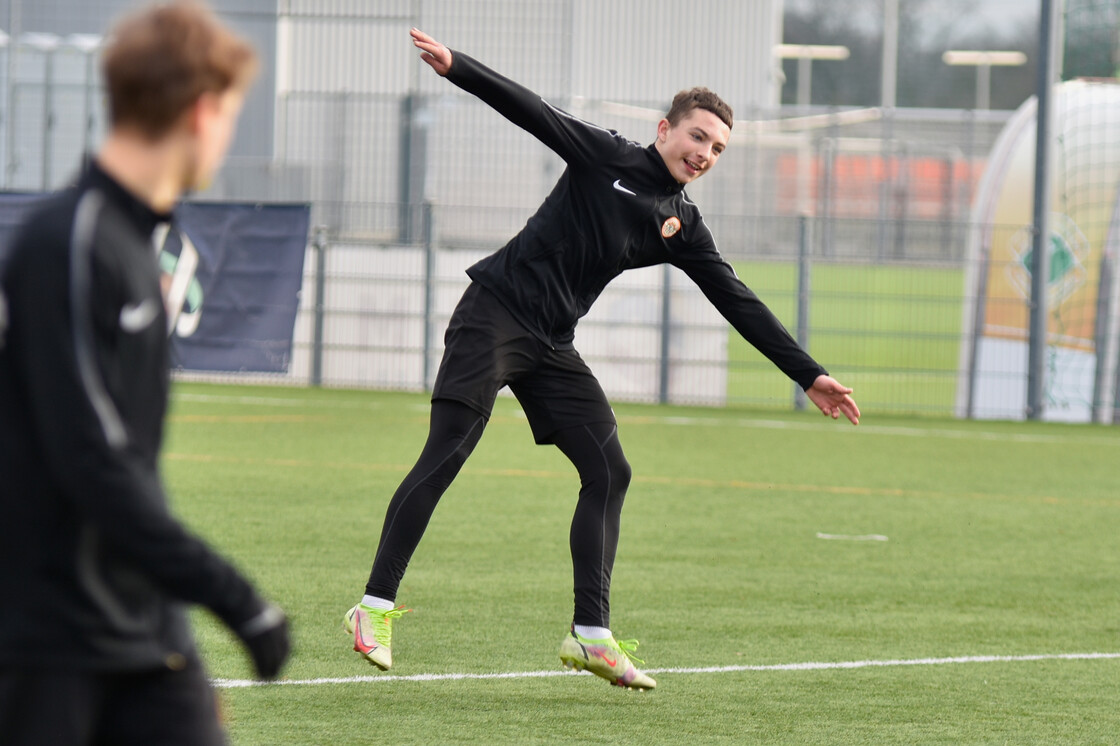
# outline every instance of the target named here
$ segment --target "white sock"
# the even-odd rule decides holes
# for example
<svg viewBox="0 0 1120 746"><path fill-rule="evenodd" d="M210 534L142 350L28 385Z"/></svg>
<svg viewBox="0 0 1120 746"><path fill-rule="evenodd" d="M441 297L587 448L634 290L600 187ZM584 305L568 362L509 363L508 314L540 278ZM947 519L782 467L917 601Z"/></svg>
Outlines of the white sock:
<svg viewBox="0 0 1120 746"><path fill-rule="evenodd" d="M577 635L590 640L608 639L612 638L612 633L608 628L592 626L574 625L573 628Z"/></svg>
<svg viewBox="0 0 1120 746"><path fill-rule="evenodd" d="M389 610L394 608L394 602L383 598L369 595L364 595L360 604L379 610Z"/></svg>

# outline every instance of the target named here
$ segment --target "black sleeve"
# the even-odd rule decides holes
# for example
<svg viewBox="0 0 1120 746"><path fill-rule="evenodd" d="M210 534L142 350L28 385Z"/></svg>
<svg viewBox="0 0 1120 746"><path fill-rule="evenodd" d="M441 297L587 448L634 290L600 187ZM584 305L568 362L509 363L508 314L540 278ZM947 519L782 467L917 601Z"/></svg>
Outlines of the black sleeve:
<svg viewBox="0 0 1120 746"><path fill-rule="evenodd" d="M701 224L695 241L685 250L672 255L671 262L687 274L715 307L732 325L740 335L806 391L819 375L827 375L827 371L821 366L801 347L769 309L738 277L733 268L719 253L709 231Z"/></svg>
<svg viewBox="0 0 1120 746"><path fill-rule="evenodd" d="M73 309L91 319L105 316L104 294L76 291L70 259L69 214L58 211L41 215L13 245L13 263L8 276L19 278L8 285L13 350L32 420L32 432L51 479L80 519L100 533L113 548L128 558L171 597L207 606L234 629L258 613L264 604L241 574L189 532L170 514L154 462L128 436L127 426L118 418L116 426L105 426L114 404L90 382L82 344L96 344L96 340L81 340ZM99 281L111 283L110 268L99 266Z"/></svg>
<svg viewBox="0 0 1120 746"><path fill-rule="evenodd" d="M578 166L597 163L626 145L627 141L615 132L581 120L553 106L532 91L490 69L464 53L452 50L452 66L446 77L451 83L476 96L510 121L530 133L570 164Z"/></svg>

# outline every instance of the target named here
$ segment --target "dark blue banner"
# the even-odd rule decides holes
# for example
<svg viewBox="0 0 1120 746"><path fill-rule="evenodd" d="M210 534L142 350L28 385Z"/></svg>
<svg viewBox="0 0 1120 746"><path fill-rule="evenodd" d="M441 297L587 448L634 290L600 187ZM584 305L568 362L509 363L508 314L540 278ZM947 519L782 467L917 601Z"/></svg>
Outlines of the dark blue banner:
<svg viewBox="0 0 1120 746"><path fill-rule="evenodd" d="M172 366L184 369L218 371L286 372L290 361L293 331L298 306L310 217L309 205L237 205L214 203L184 203L175 211L183 234L172 231L161 244L160 262L165 274L167 304L172 324Z"/></svg>
<svg viewBox="0 0 1120 746"><path fill-rule="evenodd" d="M4 250L18 225L36 201L43 199L46 195L42 193L1 193L0 198L0 259L2 259Z"/></svg>
<svg viewBox="0 0 1120 746"><path fill-rule="evenodd" d="M163 288L169 314L173 367L187 370L233 372L286 372L290 362L295 319L298 310L310 216L310 205L183 203L176 210L176 228L165 229L154 237L163 274ZM43 195L0 194L0 251L28 208Z"/></svg>

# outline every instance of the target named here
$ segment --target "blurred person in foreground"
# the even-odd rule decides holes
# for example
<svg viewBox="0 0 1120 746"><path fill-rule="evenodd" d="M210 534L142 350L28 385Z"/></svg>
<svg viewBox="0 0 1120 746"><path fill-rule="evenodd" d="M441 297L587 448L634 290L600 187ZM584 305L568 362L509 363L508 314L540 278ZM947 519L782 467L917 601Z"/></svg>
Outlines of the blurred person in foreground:
<svg viewBox="0 0 1120 746"><path fill-rule="evenodd" d="M172 219L172 207L186 191L203 187L223 160L258 62L251 45L227 30L202 3L176 2L141 9L117 24L102 55L111 127L101 148L76 181L35 208L0 257L0 740L5 744L224 744L215 699L188 626L187 603L209 607L244 643L261 678L276 677L290 651L288 625L282 610L264 600L238 571L171 516L157 467L169 390L169 334L152 233Z"/></svg>
<svg viewBox="0 0 1120 746"><path fill-rule="evenodd" d="M503 248L466 270L472 281L449 321L443 359L433 388L430 433L419 459L390 501L364 597L343 616L357 652L378 668L390 668L392 624L406 609L394 605L400 581L439 500L481 437L499 389L508 385L524 409L537 444L555 444L578 470L582 483L570 531L575 590L573 624L561 642L559 657L565 666L587 670L618 686L642 690L655 688L655 681L633 666L635 641L618 641L610 629L609 595L622 506L632 473L619 443L616 419L600 385L573 345L575 326L609 282L627 269L670 263L684 271L737 331L805 390L806 396L827 416L858 422L860 413L850 393L803 350L721 256L697 206L685 195L684 187L713 168L727 146L733 121L731 107L706 87L680 91L657 128L655 141L646 147L559 110L534 93L414 28L411 35L425 62L453 84L474 95L557 153L568 165L553 190L522 231Z"/></svg>

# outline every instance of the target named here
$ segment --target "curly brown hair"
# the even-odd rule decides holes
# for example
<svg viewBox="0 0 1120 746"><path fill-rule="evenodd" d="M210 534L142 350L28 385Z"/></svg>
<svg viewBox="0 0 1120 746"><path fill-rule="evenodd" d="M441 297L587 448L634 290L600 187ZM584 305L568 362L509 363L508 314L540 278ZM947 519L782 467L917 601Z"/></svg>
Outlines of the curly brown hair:
<svg viewBox="0 0 1120 746"><path fill-rule="evenodd" d="M733 109L715 93L706 87L694 87L690 89L679 91L674 98L666 117L670 125L675 126L693 110L698 108L712 112L731 129L733 125Z"/></svg>

